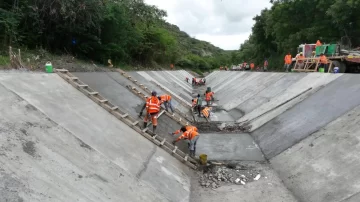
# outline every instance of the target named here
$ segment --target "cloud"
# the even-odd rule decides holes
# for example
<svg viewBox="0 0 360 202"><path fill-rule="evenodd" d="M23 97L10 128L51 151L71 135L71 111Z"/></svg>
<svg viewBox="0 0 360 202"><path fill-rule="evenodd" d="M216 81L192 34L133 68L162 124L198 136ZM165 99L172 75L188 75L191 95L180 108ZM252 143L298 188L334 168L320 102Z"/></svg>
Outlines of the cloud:
<svg viewBox="0 0 360 202"><path fill-rule="evenodd" d="M226 50L234 50L239 48L240 44L244 42L247 39L251 32L251 28L254 22L252 18L259 14L262 9L270 6L269 0L145 0L146 3L157 6L162 9L167 11L168 17L165 19L170 23L177 25L182 30L186 32L191 36L211 43Z"/></svg>

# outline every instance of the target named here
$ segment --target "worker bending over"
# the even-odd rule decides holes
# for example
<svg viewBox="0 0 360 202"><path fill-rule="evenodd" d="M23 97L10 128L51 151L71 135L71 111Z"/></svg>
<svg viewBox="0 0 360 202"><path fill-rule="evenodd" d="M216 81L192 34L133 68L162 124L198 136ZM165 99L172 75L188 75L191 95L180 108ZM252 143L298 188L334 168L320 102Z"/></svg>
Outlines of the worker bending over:
<svg viewBox="0 0 360 202"><path fill-rule="evenodd" d="M210 117L212 108L210 107L205 107L202 111L203 116L207 119Z"/></svg>
<svg viewBox="0 0 360 202"><path fill-rule="evenodd" d="M156 97L157 93L154 91L153 90L151 94L152 96L147 98L145 103L142 108L139 115L141 118L144 109L146 108L146 114L144 118L144 126L142 127L146 128L147 126L148 120L150 116L151 118L151 119L153 127L153 133L155 133L157 125L157 116L160 110L161 101Z"/></svg>
<svg viewBox="0 0 360 202"><path fill-rule="evenodd" d="M181 131L184 133L180 136L174 141L172 142L175 146L176 142L177 142L183 139L187 141L188 143L188 147L190 152L190 156L193 157L195 156L196 148L196 143L200 135L199 133L193 130L187 130L185 126L184 125L181 129Z"/></svg>
<svg viewBox="0 0 360 202"><path fill-rule="evenodd" d="M163 104L164 103L166 111L168 112L168 108L170 108L172 113L174 113L173 107L171 101L172 99L170 95L164 94L166 95L162 95L157 98L160 100L161 104Z"/></svg>
<svg viewBox="0 0 360 202"><path fill-rule="evenodd" d="M195 108L197 105L197 100L199 99L195 98L193 99L192 100L192 108Z"/></svg>
<svg viewBox="0 0 360 202"><path fill-rule="evenodd" d="M194 131L198 132L198 131L197 127L190 125L185 125L187 126L183 126L185 127L187 131ZM180 129L170 134L172 135L176 135L180 133L181 133L181 127Z"/></svg>

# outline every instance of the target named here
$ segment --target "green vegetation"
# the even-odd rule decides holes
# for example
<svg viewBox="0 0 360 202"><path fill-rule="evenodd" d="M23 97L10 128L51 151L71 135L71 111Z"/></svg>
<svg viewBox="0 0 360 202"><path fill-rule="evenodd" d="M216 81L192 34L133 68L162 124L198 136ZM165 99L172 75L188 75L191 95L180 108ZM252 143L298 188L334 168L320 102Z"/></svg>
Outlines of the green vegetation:
<svg viewBox="0 0 360 202"><path fill-rule="evenodd" d="M10 63L9 58L10 57L2 56L0 54L0 66L4 66L9 64Z"/></svg>
<svg viewBox="0 0 360 202"><path fill-rule="evenodd" d="M255 23L252 29L252 33L248 40L242 44L240 50L236 52L232 58L234 65L244 61L250 62L251 60L257 64L262 65L266 57L269 61L269 66L272 70L283 68L283 59L286 53L291 52L295 57L297 45L307 43L315 43L319 38L322 42L348 44L350 38L353 48L360 44L360 15L358 15L360 8L360 1L356 0L272 0L272 8L263 10L260 15L254 17Z"/></svg>
<svg viewBox="0 0 360 202"><path fill-rule="evenodd" d="M147 5L141 0L54 0L50 1L44 0L2 0L0 4L0 50L7 50L8 46L24 47L31 50L43 49L56 54L69 54L77 57L96 61L103 64L107 64L107 60L111 59L113 64L127 67L131 65L154 66L161 65L168 68L170 64L199 71L204 71L214 68L218 68L221 64L229 62L229 53L218 48L207 42L194 39L184 32L180 31L178 27L165 22L163 19L167 13L154 6Z"/></svg>

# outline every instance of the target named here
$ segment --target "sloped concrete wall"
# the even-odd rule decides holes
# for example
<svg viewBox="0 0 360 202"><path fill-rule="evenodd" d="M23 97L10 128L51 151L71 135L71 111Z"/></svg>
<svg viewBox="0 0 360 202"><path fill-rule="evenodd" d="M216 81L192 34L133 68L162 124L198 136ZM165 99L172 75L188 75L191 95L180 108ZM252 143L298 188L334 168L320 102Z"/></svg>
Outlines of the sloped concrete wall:
<svg viewBox="0 0 360 202"><path fill-rule="evenodd" d="M2 73L0 75L0 83L7 89L20 97L40 112L47 118L42 118L38 115L23 120L27 121L40 117L36 122L40 124L45 119L45 125L50 124L49 133L34 134L26 138L35 142L36 150L42 158L38 159L25 155L17 156L22 161L13 161L6 170L1 170L1 179L9 180L11 176L15 178L13 182L24 188L27 195L31 201L44 201L36 196L40 195L47 198L45 201L62 201L64 196L71 196L74 200L87 201L91 198L97 201L109 201L112 196L114 201L120 201L125 198L129 201L189 201L191 172L186 166L158 147L138 134L64 81L57 74L27 73ZM87 185L71 188L73 186L70 182L80 185L83 183L73 182L79 178L77 173L86 178ZM16 155L20 153L22 140L11 140L17 148ZM0 155L1 162L7 162L11 157ZM90 196L88 192L93 189L97 189L95 196ZM7 141L4 137L9 137L1 135L1 144ZM14 115L10 122L23 115ZM11 111L5 111L7 115L11 117ZM89 148L92 152L87 151L82 147ZM59 151L63 145L65 151ZM7 105L12 104L11 99ZM74 163L79 158L80 162ZM31 188L28 193L26 188ZM44 191L43 187L49 187ZM103 188L103 192L97 190ZM49 186L52 184L60 186ZM65 130L69 132L60 132ZM85 190L87 195L83 194ZM35 169L34 165L38 165Z"/></svg>

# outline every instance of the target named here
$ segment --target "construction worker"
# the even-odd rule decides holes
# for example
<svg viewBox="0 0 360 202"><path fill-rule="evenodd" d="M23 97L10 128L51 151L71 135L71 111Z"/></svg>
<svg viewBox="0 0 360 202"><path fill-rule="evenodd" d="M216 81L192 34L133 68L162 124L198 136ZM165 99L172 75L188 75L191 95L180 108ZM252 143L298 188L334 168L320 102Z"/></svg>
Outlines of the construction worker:
<svg viewBox="0 0 360 202"><path fill-rule="evenodd" d="M252 61L250 65L251 72L252 71L256 70L255 69L255 65Z"/></svg>
<svg viewBox="0 0 360 202"><path fill-rule="evenodd" d="M190 78L186 77L186 82L189 83L189 79Z"/></svg>
<svg viewBox="0 0 360 202"><path fill-rule="evenodd" d="M304 57L302 52L300 52L299 56L297 56L296 60L297 58L297 66L294 68L297 68L302 69L304 66L304 61L305 57Z"/></svg>
<svg viewBox="0 0 360 202"><path fill-rule="evenodd" d="M322 68L324 68L324 72L328 72L328 60L326 56L322 53L320 55L319 61L320 59L319 63L320 61L319 69Z"/></svg>
<svg viewBox="0 0 360 202"><path fill-rule="evenodd" d="M153 127L153 133L155 133L157 125L157 116L160 110L160 106L161 102L160 101L157 97L157 95L156 91L152 91L151 96L146 99L146 103L143 106L140 112L139 116L141 117L144 109L146 108L146 114L144 118L144 124L143 128L146 128L147 126L148 120L150 116L151 118L151 119Z"/></svg>
<svg viewBox="0 0 360 202"><path fill-rule="evenodd" d="M263 68L264 72L266 72L268 68L268 61L266 58L264 62L264 67Z"/></svg>
<svg viewBox="0 0 360 202"><path fill-rule="evenodd" d="M200 94L198 94L197 99L196 107L198 112L198 115L200 118L201 114L202 100L200 96Z"/></svg>
<svg viewBox="0 0 360 202"><path fill-rule="evenodd" d="M167 112L169 112L168 109L169 108L170 108L172 113L174 113L174 110L171 102L172 100L171 96L166 94L163 95L159 96L158 95L158 99L159 99L161 103L160 105L163 104L165 105L165 108Z"/></svg>
<svg viewBox="0 0 360 202"><path fill-rule="evenodd" d="M213 99L214 92L210 92L206 91L205 97L206 103L207 101L207 106L210 106L211 102Z"/></svg>
<svg viewBox="0 0 360 202"><path fill-rule="evenodd" d="M199 138L200 134L197 132L193 130L187 130L186 127L183 126L181 129L181 131L184 133L175 140L172 142L175 146L176 142L177 142L183 139L184 139L188 142L189 152L191 157L193 157L195 156L196 148L196 143Z"/></svg>
<svg viewBox="0 0 360 202"><path fill-rule="evenodd" d="M323 44L319 41L321 40L317 40L316 45L315 47L320 46Z"/></svg>
<svg viewBox="0 0 360 202"><path fill-rule="evenodd" d="M192 108L195 108L197 105L197 100L199 99L196 98L194 99L192 99Z"/></svg>
<svg viewBox="0 0 360 202"><path fill-rule="evenodd" d="M197 127L190 125L185 125L187 126L183 126L185 127L187 131L193 131L198 132L198 131ZM180 129L172 133L170 134L172 135L176 135L180 133L181 133L181 129Z"/></svg>
<svg viewBox="0 0 360 202"><path fill-rule="evenodd" d="M208 119L210 117L212 108L210 107L205 107L202 111L203 116Z"/></svg>
<svg viewBox="0 0 360 202"><path fill-rule="evenodd" d="M290 68L290 66L292 62L292 57L290 53L290 52L285 56L284 60L285 64L284 67L286 72L288 72Z"/></svg>

